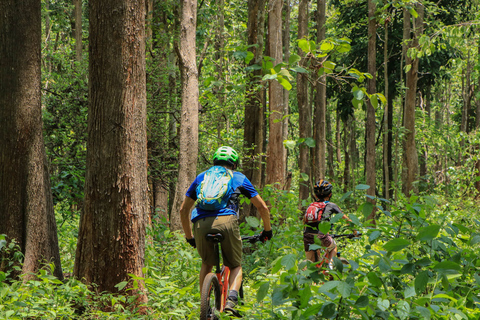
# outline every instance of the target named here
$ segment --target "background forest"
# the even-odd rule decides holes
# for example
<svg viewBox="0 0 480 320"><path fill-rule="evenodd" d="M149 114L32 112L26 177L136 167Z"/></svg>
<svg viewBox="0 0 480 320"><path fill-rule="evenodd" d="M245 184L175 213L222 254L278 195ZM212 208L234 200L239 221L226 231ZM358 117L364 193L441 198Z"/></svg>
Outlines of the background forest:
<svg viewBox="0 0 480 320"><path fill-rule="evenodd" d="M36 237L39 229L28 226L43 208L20 204L13 186L28 185L28 174L13 174L23 161L13 161L15 137L9 105L13 105L9 59L16 38L0 37L0 221L0 319L197 319L199 310L198 272L202 261L184 239L178 213L184 192L196 175L211 166L214 150L228 144L241 153L241 170L250 179L270 206L275 238L264 244L247 245L244 251L245 302L239 309L246 319L474 319L480 318L480 40L479 0L247 0L148 0L144 1L122 0L122 10L111 0L43 0L19 5L10 0L0 0L0 12L14 12L10 17L27 17L31 3L38 5L39 56L41 117L48 182L46 199L52 199L55 221L47 222L54 235ZM323 283L314 267L303 259L301 211L311 202L312 184L324 177L334 184L333 201L341 207L365 236L355 241L339 243L343 256L351 262L347 267L335 260L334 280ZM91 123L114 122L118 113L134 122L144 117L145 147L131 152L148 158L126 162L131 167L145 167L146 175L131 184L142 185L143 194L132 192L132 200L145 221L137 223L136 217L108 215L108 203L117 201L115 195L93 191L118 162L94 162L90 157L114 155L116 149L129 150L140 138L124 143L109 139L109 131L100 131ZM119 30L136 29L143 19L144 29L122 43L135 62L118 69L131 71L133 86L124 88L106 61L116 54ZM88 265L88 248L109 248L110 241L95 234L96 230L136 240L118 245L138 249L120 263L123 255L114 249L108 263L97 269ZM246 198L240 213L242 235L261 233L260 220ZM99 101L121 104L113 93L128 97L133 87L133 106L111 114L99 112L104 108ZM139 20L129 25L121 23L108 14L117 11L132 12ZM46 244L52 251L32 258L32 242ZM0 21L0 34L12 32L13 19ZM342 232L340 216L334 218L334 233ZM102 23L92 21L104 12Z"/></svg>

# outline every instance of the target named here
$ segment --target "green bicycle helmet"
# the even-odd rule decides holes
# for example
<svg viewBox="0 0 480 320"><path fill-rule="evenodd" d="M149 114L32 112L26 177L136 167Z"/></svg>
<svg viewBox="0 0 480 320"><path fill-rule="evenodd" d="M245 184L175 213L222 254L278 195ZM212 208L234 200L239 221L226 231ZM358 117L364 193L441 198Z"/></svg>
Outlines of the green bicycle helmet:
<svg viewBox="0 0 480 320"><path fill-rule="evenodd" d="M218 148L215 153L213 159L214 165L222 163L220 162L225 162L230 165L234 167L238 164L239 157L237 152L232 148L227 146L223 146L219 148Z"/></svg>

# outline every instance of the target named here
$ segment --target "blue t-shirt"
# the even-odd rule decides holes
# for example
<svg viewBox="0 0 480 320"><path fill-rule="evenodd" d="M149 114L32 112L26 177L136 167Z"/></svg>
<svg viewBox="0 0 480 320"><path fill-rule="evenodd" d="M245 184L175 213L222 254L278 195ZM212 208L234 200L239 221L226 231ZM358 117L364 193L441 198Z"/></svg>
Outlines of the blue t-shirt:
<svg viewBox="0 0 480 320"><path fill-rule="evenodd" d="M192 222L194 222L200 218L215 216L234 215L238 214L239 208L239 196L242 194L249 199L255 197L258 193L250 181L245 175L237 171L233 171L232 186L234 191L230 198L226 207L222 209L213 211L204 210L197 207L192 211ZM186 196L191 198L196 201L197 199L196 189L198 185L200 185L204 178L204 177L206 171L198 175L189 188L186 193Z"/></svg>

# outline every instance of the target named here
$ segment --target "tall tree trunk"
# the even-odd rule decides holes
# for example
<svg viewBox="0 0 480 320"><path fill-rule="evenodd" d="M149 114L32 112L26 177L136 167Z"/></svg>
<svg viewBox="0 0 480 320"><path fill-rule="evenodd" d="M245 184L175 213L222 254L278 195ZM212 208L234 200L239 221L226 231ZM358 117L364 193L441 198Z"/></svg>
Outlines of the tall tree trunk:
<svg viewBox="0 0 480 320"><path fill-rule="evenodd" d="M348 133L351 127L351 116L347 116L347 119L342 122L344 122L343 133L343 139L344 161L344 172L343 177L344 189L344 193L348 192L350 184L351 175L350 168L351 154L349 149L350 142L349 135Z"/></svg>
<svg viewBox="0 0 480 320"><path fill-rule="evenodd" d="M475 120L476 125L475 128L480 131L480 99L478 95L480 91L480 74L477 80L477 89L476 110L476 122ZM477 180L475 184L477 192L477 196L480 196L480 160L479 158L476 162L476 176ZM478 56L480 60L480 40L477 40L478 53L477 58ZM480 147L477 147L477 152L479 151Z"/></svg>
<svg viewBox="0 0 480 320"><path fill-rule="evenodd" d="M74 4L75 10L74 9L75 23L74 33L75 43L76 61L82 61L83 52L82 47L83 49L82 42L82 0L74 0Z"/></svg>
<svg viewBox="0 0 480 320"><path fill-rule="evenodd" d="M326 168L326 88L326 76L324 74L318 78L315 86L316 90L314 109L314 122L313 133L316 143L314 153L314 175L316 180L325 178ZM326 31L325 27L326 17L326 0L317 0L317 7L316 17L317 27L317 43L322 42L325 38Z"/></svg>
<svg viewBox="0 0 480 320"><path fill-rule="evenodd" d="M254 70L247 72L247 83L246 98L244 114L245 119L244 134L244 139L245 155L243 165L244 173L256 188L261 188L262 184L263 168L261 155L264 151L264 124L265 120L264 113L264 106L263 89L261 85L261 70ZM265 0L248 0L248 24L247 28L248 44L253 53L254 57L249 63L249 67L262 64L263 45L263 37L265 25ZM243 211L245 215L256 215L256 211L254 205L245 205Z"/></svg>
<svg viewBox="0 0 480 320"><path fill-rule="evenodd" d="M311 138L311 109L308 100L308 82L307 75L303 73L297 73L297 95L299 118L299 138L304 139ZM300 176L299 183L299 205L302 205L303 200L307 200L310 196L310 190L309 186L312 182L310 179L310 147L305 143L300 144L299 161L299 166L300 172L304 177L308 177L308 181ZM308 37L308 0L300 0L298 10L298 39L302 39ZM305 55L301 49L299 49L298 53L302 58L301 64L304 65Z"/></svg>
<svg viewBox="0 0 480 320"><path fill-rule="evenodd" d="M366 184L371 187L367 191L367 195L374 197L376 188L375 151L375 129L376 125L375 110L370 99L367 99L367 117L365 126L366 154L366 162L365 166L366 176ZM367 68L372 77L367 80L367 94L376 94L376 25L375 12L376 6L373 0L368 0L368 68ZM375 206L373 206L373 211L367 216L367 221L371 220L375 224ZM375 200L369 197L367 201L375 205Z"/></svg>
<svg viewBox="0 0 480 320"><path fill-rule="evenodd" d="M283 122L282 120L284 111L283 100L283 87L277 80L269 80L269 142L267 148L267 157L266 180L267 184L274 184L278 183L277 187L283 188L285 180L285 149L283 143ZM274 0L269 2L268 19L268 28L269 54L275 66L283 61L282 54L282 12L283 0Z"/></svg>
<svg viewBox="0 0 480 320"><path fill-rule="evenodd" d="M333 140L332 135L333 137L331 115L328 113L326 113L326 127L327 133L326 131L327 141L327 153L328 163L327 167L328 175L329 179L334 180L335 180L335 176L334 147Z"/></svg>
<svg viewBox="0 0 480 320"><path fill-rule="evenodd" d="M89 94L90 100L88 116L87 165L85 184L85 208L81 216L74 270L74 275L90 284L95 284L98 291L117 292L116 284L130 280L130 274L143 278L145 243L145 226L149 211L148 199L146 131L146 79L145 56L145 0L90 0ZM139 293L145 291L143 281L139 281L138 290L126 290L125 294L138 295L137 304L146 302L148 296ZM133 288L130 283L126 288Z"/></svg>
<svg viewBox="0 0 480 320"><path fill-rule="evenodd" d="M290 23L291 7L290 0L284 0L284 5L285 9L284 12L284 16L283 42L283 53L284 61L287 65L289 63L290 53ZM283 89L283 98L284 114L287 115L290 113L289 104L289 90ZM289 121L289 117L285 117L283 121L283 139L284 141L288 139ZM288 150L285 150L284 154L285 158L284 161L286 170L288 169ZM287 174L287 171L286 171L284 175L291 177L291 173ZM289 191L289 188L284 189ZM288 184L286 182L286 187Z"/></svg>
<svg viewBox="0 0 480 320"><path fill-rule="evenodd" d="M153 22L154 4L154 0L146 0L146 29L145 33L146 39L146 51L151 54L153 50Z"/></svg>
<svg viewBox="0 0 480 320"><path fill-rule="evenodd" d="M58 244L56 224L42 128L41 93L41 2L37 0L22 1L6 0L0 3L1 17L0 24L0 85L0 234L6 234L10 240L15 239L19 246L24 257L21 273L25 274L24 280L31 279L46 261L55 265L54 275L63 280Z"/></svg>
<svg viewBox="0 0 480 320"><path fill-rule="evenodd" d="M182 102L181 117L179 140L179 159L178 176L175 194L170 217L171 224L170 230L181 230L181 223L179 213L181 204L185 196L186 191L195 178L198 153L198 100L199 96L198 81L198 71L196 63L196 34L197 0L182 0L181 6L180 39L179 48L177 48L181 74L182 89L181 98Z"/></svg>
<svg viewBox="0 0 480 320"><path fill-rule="evenodd" d="M384 117L383 148L383 164L384 186L384 198L388 200L390 196L389 194L390 184L390 180L389 161L388 157L389 143L388 135L390 130L389 123L389 87L388 64L389 59L388 52L388 42L389 38L388 27L388 21L386 21L384 25L385 30L384 35L384 73L385 89L384 93L387 102L384 107Z"/></svg>
<svg viewBox="0 0 480 320"><path fill-rule="evenodd" d="M406 86L407 88L405 96L404 119L404 124L406 131L405 137L404 158L403 189L403 193L408 196L412 191L417 193L417 191L413 183L418 179L418 156L415 141L415 112L416 100L415 102L418 76L419 59L407 53L406 58L406 65L410 65L411 67L406 76ZM413 48L418 46L418 40L423 32L423 19L424 9L423 4L417 4L416 6L418 17L414 19L415 25L413 39L410 46Z"/></svg>
<svg viewBox="0 0 480 320"><path fill-rule="evenodd" d="M224 48L224 29L225 25L224 14L224 0L216 0L217 12L217 21L215 33L215 53L214 58L216 61L215 67L217 75L217 80L224 83L225 81L223 74L223 64L224 56L223 52ZM221 112L221 116L217 119L217 135L218 141L222 141L223 132L222 134L223 128L227 128L228 133L228 129L227 118L224 112L225 103L225 99L224 86L220 85L214 89L214 91L217 97Z"/></svg>

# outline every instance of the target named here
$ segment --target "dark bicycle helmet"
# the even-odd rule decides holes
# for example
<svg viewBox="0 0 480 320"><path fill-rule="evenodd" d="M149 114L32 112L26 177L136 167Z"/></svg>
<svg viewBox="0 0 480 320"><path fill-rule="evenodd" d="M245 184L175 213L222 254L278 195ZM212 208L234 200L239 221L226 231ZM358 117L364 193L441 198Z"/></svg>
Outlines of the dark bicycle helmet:
<svg viewBox="0 0 480 320"><path fill-rule="evenodd" d="M323 179L321 179L315 184L314 188L314 192L317 197L322 198L326 197L327 196L332 193L332 191L333 187L331 183Z"/></svg>
<svg viewBox="0 0 480 320"><path fill-rule="evenodd" d="M237 152L232 148L227 146L223 146L219 148L218 148L215 153L213 159L214 164L220 164L224 162L234 167L238 164L239 157Z"/></svg>

